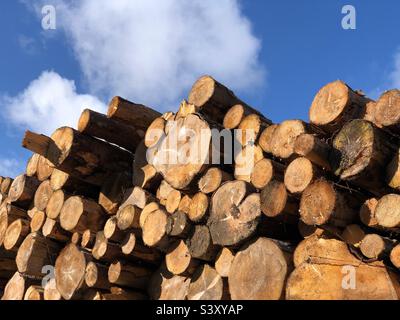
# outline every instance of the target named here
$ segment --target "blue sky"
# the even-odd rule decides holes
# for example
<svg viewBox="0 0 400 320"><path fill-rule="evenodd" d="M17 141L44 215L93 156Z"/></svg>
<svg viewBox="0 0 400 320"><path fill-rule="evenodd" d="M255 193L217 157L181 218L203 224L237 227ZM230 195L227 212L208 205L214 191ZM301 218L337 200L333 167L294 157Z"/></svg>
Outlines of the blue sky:
<svg viewBox="0 0 400 320"><path fill-rule="evenodd" d="M186 95L192 81L203 73L210 73L233 89L245 101L263 111L266 116L276 122L296 118L307 120L307 112L314 95L321 86L336 79L342 79L355 89L361 89L375 98L384 90L400 85L400 40L397 34L400 29L400 2L395 0L375 1L371 0L345 1L336 0L226 1L211 1L206 5L182 3L182 0L167 0L161 8L158 1L122 1L124 8L119 10L116 4L98 5L99 1L87 0L76 3L64 0L31 1L28 5L24 1L4 0L0 2L0 33L2 45L0 51L0 125L2 129L0 140L0 175L13 175L22 172L30 153L20 147L24 130L30 129L49 134L59 125L73 125L81 108L90 107L103 111L107 103L113 95L122 95L137 102L143 102L161 110L174 109ZM42 30L40 8L45 4L55 5L57 14L57 30ZM349 3L356 8L357 30L345 30L341 27L342 7Z"/></svg>

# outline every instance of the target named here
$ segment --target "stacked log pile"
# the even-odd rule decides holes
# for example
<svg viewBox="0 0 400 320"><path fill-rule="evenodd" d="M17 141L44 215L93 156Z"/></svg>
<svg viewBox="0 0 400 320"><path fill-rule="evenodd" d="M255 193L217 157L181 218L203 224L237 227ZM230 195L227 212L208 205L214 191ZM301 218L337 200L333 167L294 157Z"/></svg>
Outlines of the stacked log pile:
<svg viewBox="0 0 400 320"><path fill-rule="evenodd" d="M325 86L318 92L311 106L309 123L295 119L276 124L242 101L229 89L209 76L197 80L177 111L162 114L148 107L116 97L110 103L107 116L88 109L82 113L76 128L60 127L50 137L27 130L22 145L33 152L23 174L13 179L0 177L0 290L4 300L64 300L76 299L99 300L185 299L194 300L251 299L398 299L400 295L399 275L400 261L400 137L400 90L387 91L375 102L341 81L336 81Z"/></svg>

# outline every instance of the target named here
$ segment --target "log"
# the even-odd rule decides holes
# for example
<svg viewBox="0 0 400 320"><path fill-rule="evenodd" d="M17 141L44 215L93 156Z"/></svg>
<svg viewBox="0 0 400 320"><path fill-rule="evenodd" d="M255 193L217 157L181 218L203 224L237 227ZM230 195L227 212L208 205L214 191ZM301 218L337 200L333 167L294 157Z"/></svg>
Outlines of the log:
<svg viewBox="0 0 400 320"><path fill-rule="evenodd" d="M57 258L55 265L55 274L56 286L63 299L68 300L79 298L84 292L87 287L85 281L85 273L87 264L92 260L91 255L80 249L75 245L71 243L66 246L60 253Z"/></svg>
<svg viewBox="0 0 400 320"><path fill-rule="evenodd" d="M215 242L212 240L210 232L208 227L204 225L196 225L193 232L189 238L188 238L186 243L192 258L202 260L208 262L214 260L217 254L219 249Z"/></svg>
<svg viewBox="0 0 400 320"><path fill-rule="evenodd" d="M199 267L194 274L192 278L187 296L188 300L223 300L226 296L226 292L224 291L224 287L222 277L217 273L215 269L210 266L206 264Z"/></svg>
<svg viewBox="0 0 400 320"><path fill-rule="evenodd" d="M126 190L123 198L121 206L120 204L120 209L123 209L125 206L130 205L136 206L137 208L142 209L149 203L155 201L155 200L154 196L145 190L139 187L134 187Z"/></svg>
<svg viewBox="0 0 400 320"><path fill-rule="evenodd" d="M95 232L103 229L104 224L106 219L105 214L101 206L92 200L77 196L73 196L66 200L61 210L59 219L62 227L64 230L72 232L79 232L83 233L88 228Z"/></svg>
<svg viewBox="0 0 400 320"><path fill-rule="evenodd" d="M332 170L330 162L331 155L333 151L330 145L319 139L316 135L310 134L305 133L298 136L296 139L294 146L294 152L298 155L306 158L316 165L328 171Z"/></svg>
<svg viewBox="0 0 400 320"><path fill-rule="evenodd" d="M52 142L51 138L44 135L35 133L28 130L25 133L22 143L22 147L23 147L31 151L40 155L45 156L49 147L52 143Z"/></svg>
<svg viewBox="0 0 400 320"><path fill-rule="evenodd" d="M62 297L56 286L56 282L55 278L51 278L45 285L44 290L44 300L51 301L58 301L62 299Z"/></svg>
<svg viewBox="0 0 400 320"><path fill-rule="evenodd" d="M191 202L191 196L187 195L186 195L182 197L178 207L178 211L183 212L187 215L189 213Z"/></svg>
<svg viewBox="0 0 400 320"><path fill-rule="evenodd" d="M184 300L187 296L190 283L190 278L183 276L171 275L163 264L152 276L149 283L147 291L149 295L152 300Z"/></svg>
<svg viewBox="0 0 400 320"><path fill-rule="evenodd" d="M8 194L11 186L13 182L13 179L8 177L4 178L3 179L0 188L0 192L4 195Z"/></svg>
<svg viewBox="0 0 400 320"><path fill-rule="evenodd" d="M351 266L355 269L344 268L344 266L318 263L304 263L291 274L288 281L286 292L286 298L289 300L398 300L399 297L397 285L390 278L392 274L384 268L371 268L370 266L362 264L358 266ZM347 287L343 288L343 281L346 281L345 276L350 273L354 274L356 286L350 290Z"/></svg>
<svg viewBox="0 0 400 320"><path fill-rule="evenodd" d="M30 230L29 225L29 221L24 219L18 219L11 223L8 227L5 235L3 244L5 249L10 251L11 250L16 251L22 243L26 236L29 234Z"/></svg>
<svg viewBox="0 0 400 320"><path fill-rule="evenodd" d="M276 243L266 238L260 238L255 241L250 243L245 246L236 254L231 267L228 278L230 292L232 300L277 300L281 298L284 293L284 287L289 269L287 264L285 255Z"/></svg>
<svg viewBox="0 0 400 320"><path fill-rule="evenodd" d="M96 238L96 234L92 233L93 232L89 229L87 229L82 233L81 242L81 247L87 249L91 249L94 247Z"/></svg>
<svg viewBox="0 0 400 320"><path fill-rule="evenodd" d="M38 233L30 233L24 240L20 246L16 258L16 262L19 272L32 276L43 277L42 271L42 267L48 265L53 265L56 257L60 249L59 245L49 239L45 238Z"/></svg>
<svg viewBox="0 0 400 320"><path fill-rule="evenodd" d="M15 255L9 255L7 258L7 253L2 251L5 251L3 250L0 251L1 256L0 261L0 278L3 279L10 279L14 274L17 270L17 267L15 261Z"/></svg>
<svg viewBox="0 0 400 320"><path fill-rule="evenodd" d="M159 187L158 188L156 193L156 197L160 202L160 204L164 205L166 204L166 200L168 197L169 193L177 189L175 189L168 184L168 182L164 180L162 180Z"/></svg>
<svg viewBox="0 0 400 320"><path fill-rule="evenodd" d="M190 251L184 240L178 240L170 245L168 249L166 254L165 259L166 266L168 271L175 275L189 275L193 274L195 270L198 265L198 261L192 258Z"/></svg>
<svg viewBox="0 0 400 320"><path fill-rule="evenodd" d="M171 214L175 212L178 208L181 200L182 195L180 191L176 190L172 190L167 197L165 207L167 212Z"/></svg>
<svg viewBox="0 0 400 320"><path fill-rule="evenodd" d="M159 251L149 248L144 245L142 240L136 236L133 232L127 234L125 238L121 244L121 250L125 258L130 259L134 262L143 264L144 263L150 266L158 265L161 259L161 255Z"/></svg>
<svg viewBox="0 0 400 320"><path fill-rule="evenodd" d="M140 215L139 222L140 228L142 229L147 218L149 214L160 209L161 208L159 204L156 202L151 202L145 206L142 211Z"/></svg>
<svg viewBox="0 0 400 320"><path fill-rule="evenodd" d="M237 131L240 135L239 139L239 143L243 146L256 143L259 136L268 126L272 124L270 120L266 120L266 119L256 114L250 114L243 119L240 124Z"/></svg>
<svg viewBox="0 0 400 320"><path fill-rule="evenodd" d="M107 221L104 227L104 236L109 240L115 242L120 243L125 239L126 235L126 233L121 230L117 227L118 220L116 216L111 216Z"/></svg>
<svg viewBox="0 0 400 320"><path fill-rule="evenodd" d="M3 202L3 203L0 207L0 248L3 243L6 232L9 225L15 221L21 218L22 219L27 219L27 216L25 211L5 202Z"/></svg>
<svg viewBox="0 0 400 320"><path fill-rule="evenodd" d="M252 236L255 232L261 215L260 202L260 198L259 194L252 193L252 187L244 181L232 181L224 184L215 192L211 199L211 203L210 216L207 223L209 227L212 238L212 242L217 245L227 246L236 245Z"/></svg>
<svg viewBox="0 0 400 320"><path fill-rule="evenodd" d="M31 280L33 279L26 278L21 274L17 271L8 282L4 290L4 293L1 299L2 300L23 300L26 289L32 284L35 282Z"/></svg>
<svg viewBox="0 0 400 320"><path fill-rule="evenodd" d="M167 226L167 234L172 237L175 237L183 239L187 238L192 230L192 224L191 224L187 215L181 211L177 211L168 217Z"/></svg>
<svg viewBox="0 0 400 320"><path fill-rule="evenodd" d="M24 209L28 209L32 202L34 198L35 193L40 183L35 177L29 177L25 175L20 175L15 179L11 185L8 195L9 201L15 205L19 207Z"/></svg>
<svg viewBox="0 0 400 320"><path fill-rule="evenodd" d="M365 225L369 227L377 227L379 226L375 214L376 207L379 201L375 198L371 198L366 200L361 207L360 210L359 214L361 222Z"/></svg>
<svg viewBox="0 0 400 320"><path fill-rule="evenodd" d="M390 253L390 260L395 267L399 269L400 269L400 246L398 243L397 245L393 247Z"/></svg>
<svg viewBox="0 0 400 320"><path fill-rule="evenodd" d="M363 263L350 253L347 246L344 242L333 239L319 239L315 237L303 241L296 249L294 256L294 261L296 268L289 278L286 289L286 298L289 300L299 299L314 300L341 300L346 299L350 300L361 299L398 299L398 284L392 280L393 274L385 268L382 262L374 262L367 264ZM348 281L345 282L345 275L350 273L342 267L345 266L355 271L351 273L355 276L355 286L350 289ZM344 282L347 286L343 286Z"/></svg>
<svg viewBox="0 0 400 320"><path fill-rule="evenodd" d="M40 155L36 153L34 153L30 158L27 163L26 168L26 175L30 177L34 176L38 173L37 172L38 163ZM1 186L1 181L0 184Z"/></svg>
<svg viewBox="0 0 400 320"><path fill-rule="evenodd" d="M302 221L309 225L321 225L329 223L335 226L343 227L353 222L357 215L356 208L361 206L364 200L358 197L355 192L349 193L345 193L332 185L334 184L324 179L319 179L306 188L301 197L300 206L300 213Z"/></svg>
<svg viewBox="0 0 400 320"><path fill-rule="evenodd" d="M288 194L284 183L276 180L272 180L261 192L260 197L261 211L268 217L274 218L280 216L285 216L290 220L297 222L297 218L299 210L299 205L297 199ZM290 216L294 217L296 218L290 218Z"/></svg>
<svg viewBox="0 0 400 320"><path fill-rule="evenodd" d="M225 172L219 168L217 167L213 167L208 169L205 173L200 179L198 183L199 190L203 193L206 194L210 194L214 192L225 182L233 179L232 175L229 173Z"/></svg>
<svg viewBox="0 0 400 320"><path fill-rule="evenodd" d="M358 225L357 224L347 225L346 227L341 234L341 240L342 240L348 244L355 246L359 246L365 237L365 233L363 229Z"/></svg>
<svg viewBox="0 0 400 320"><path fill-rule="evenodd" d="M132 186L131 180L130 176L123 172L121 173L114 173L110 174L108 178L102 187L99 196L98 202L105 211L106 212L111 215L116 214L119 207L123 200L123 195L126 190Z"/></svg>
<svg viewBox="0 0 400 320"><path fill-rule="evenodd" d="M29 286L25 293L23 301L24 300L28 300L37 301L44 300L44 289L40 286L36 285L32 285L30 286Z"/></svg>
<svg viewBox="0 0 400 320"><path fill-rule="evenodd" d="M134 157L135 159L133 165L133 185L143 188L149 191L155 192L161 183L162 177L152 165L148 161L148 153L147 155L148 150L143 140L136 149Z"/></svg>
<svg viewBox="0 0 400 320"><path fill-rule="evenodd" d="M197 223L200 222L205 219L208 213L209 205L209 199L207 195L201 192L197 192L191 199L188 215L189 219L193 222Z"/></svg>
<svg viewBox="0 0 400 320"><path fill-rule="evenodd" d="M59 223L55 220L48 218L46 218L46 220L42 228L42 234L47 238L54 240L58 242L64 243L68 242L70 237L69 233L62 229ZM72 243L78 244L80 236L80 234L79 233L75 233L72 237ZM74 239L74 235L78 235L78 239Z"/></svg>
<svg viewBox="0 0 400 320"><path fill-rule="evenodd" d="M399 114L400 106L400 90L394 89L395 90L390 90L383 93L376 103L375 108L374 115L374 119L378 126L383 127L395 134L399 134L400 130L399 131L400 118Z"/></svg>
<svg viewBox="0 0 400 320"><path fill-rule="evenodd" d="M78 129L81 133L98 138L117 145L132 152L135 152L136 148L144 137L142 129L136 129L136 127L131 124L127 124L116 119L109 118L105 115L89 109L85 109L82 113L78 122Z"/></svg>
<svg viewBox="0 0 400 320"><path fill-rule="evenodd" d="M294 156L294 148L295 142L298 136L305 133L309 133L309 125L300 120L286 120L279 124L277 128L274 130L271 143L271 153L276 157L282 159L288 159Z"/></svg>
<svg viewBox="0 0 400 320"><path fill-rule="evenodd" d="M272 124L272 125L266 128L261 134L258 142L263 151L269 154L272 154L272 148L274 133L278 126L278 124Z"/></svg>
<svg viewBox="0 0 400 320"><path fill-rule="evenodd" d="M51 197L53 193L53 190L50 185L50 181L49 180L45 180L40 184L35 193L34 198L34 206L40 211L44 211L46 208Z"/></svg>
<svg viewBox="0 0 400 320"><path fill-rule="evenodd" d="M385 175L385 170L387 165L393 156L396 149L397 142L392 138L369 122L364 120L353 120L345 125L336 136L333 142L333 146L337 150L340 157L331 161L335 174L342 179L351 181L351 183L367 190L376 196L380 196L389 192L382 177Z"/></svg>
<svg viewBox="0 0 400 320"><path fill-rule="evenodd" d="M167 234L168 217L166 212L160 209L153 212L148 215L144 223L142 230L143 237L143 241L147 246L152 247L156 247L163 251L167 249L169 245L169 238Z"/></svg>
<svg viewBox="0 0 400 320"><path fill-rule="evenodd" d="M96 233L96 238L94 246L92 250L92 254L95 259L98 260L105 262L111 262L122 257L122 253L119 245L109 242L107 238L104 235L104 231L100 231Z"/></svg>
<svg viewBox="0 0 400 320"><path fill-rule="evenodd" d="M142 213L142 211L133 205L128 205L124 207L119 209L117 214L116 216L118 229L122 231L123 231L134 228L134 229L138 229L141 227L140 224L140 220Z"/></svg>
<svg viewBox="0 0 400 320"><path fill-rule="evenodd" d="M61 212L63 206L65 202L71 196L63 191L63 190L59 189L59 190L53 192L49 200L48 201L46 208L46 214L48 218L53 219L58 219L59 216Z"/></svg>
<svg viewBox="0 0 400 320"><path fill-rule="evenodd" d="M302 193L306 188L316 180L322 176L323 176L323 172L317 167L308 159L303 157L299 157L291 162L286 169L284 179L284 183L288 191L292 194L298 195Z"/></svg>
<svg viewBox="0 0 400 320"><path fill-rule="evenodd" d="M196 176L205 170L210 162L209 158L212 153L209 152L211 147L211 129L209 124L197 114L191 114L184 118L178 119L170 130L165 138L160 141L155 155L150 157L149 162L163 177L173 188L180 190L187 189ZM196 146L194 149L192 146Z"/></svg>
<svg viewBox="0 0 400 320"><path fill-rule="evenodd" d="M377 221L378 225L387 228L395 228L400 226L400 211L398 205L400 202L400 195L394 194L387 194L380 199L377 204L375 210L375 217Z"/></svg>
<svg viewBox="0 0 400 320"><path fill-rule="evenodd" d="M251 115L254 115L263 120L263 122L267 122L268 124L272 124L269 120L264 118L259 112L252 108L249 108L248 106L240 104L235 104L237 105L232 106L226 113L223 120L223 125L225 129L234 129L238 128L240 124L244 121L245 118Z"/></svg>
<svg viewBox="0 0 400 320"><path fill-rule="evenodd" d="M400 168L400 161L399 163L400 157L400 149L396 151L394 156L387 166L386 169L386 182L389 187L397 190L398 192L400 189L400 171L399 166Z"/></svg>
<svg viewBox="0 0 400 320"><path fill-rule="evenodd" d="M380 259L386 256L388 257L391 251L394 246L393 242L376 234L367 234L363 239L360 244L360 250L364 256L370 259Z"/></svg>
<svg viewBox="0 0 400 320"><path fill-rule="evenodd" d="M113 172L125 172L130 175L132 171L131 165L134 158L131 153L108 143L83 134L71 128L63 127L58 129L51 135L54 142L50 147L47 154L47 158L59 169L77 178L100 187L105 183L108 177L108 173Z"/></svg>
<svg viewBox="0 0 400 320"><path fill-rule="evenodd" d="M241 152L239 152L235 158L235 168L234 173L235 179L247 182L251 182L251 176L255 166L258 162L264 158L262 150L258 145L248 145L243 148Z"/></svg>
<svg viewBox="0 0 400 320"><path fill-rule="evenodd" d="M74 245L79 245L79 243L80 243L82 239L81 238L81 234L79 232L76 232L72 233L72 234L70 238L71 243L76 244Z"/></svg>
<svg viewBox="0 0 400 320"><path fill-rule="evenodd" d="M193 114L197 112L197 109L195 105L191 104L186 100L183 100L181 103L177 113L176 114L174 118L171 119L176 120L180 119L178 118L183 118L190 114ZM170 120L167 118L164 117L166 116L163 116L166 120Z"/></svg>
<svg viewBox="0 0 400 320"><path fill-rule="evenodd" d="M250 178L250 182L255 188L260 190L267 186L271 182L273 178L280 181L284 179L283 178L285 167L280 163L271 159L263 158L256 163L252 171Z"/></svg>
<svg viewBox="0 0 400 320"><path fill-rule="evenodd" d="M309 111L310 122L320 127L325 131L329 133L334 133L340 129L347 121L354 119L363 118L366 113L366 106L371 100L353 90L342 81L338 80L328 84L319 90L313 101Z"/></svg>
<svg viewBox="0 0 400 320"><path fill-rule="evenodd" d="M152 272L145 268L133 265L128 264L124 264L118 261L111 264L108 270L108 279L111 284L133 289L146 289L151 277Z"/></svg>
<svg viewBox="0 0 400 320"><path fill-rule="evenodd" d="M49 160L42 156L40 156L38 161L37 168L37 179L42 182L50 178L51 175L54 169L54 166Z"/></svg>
<svg viewBox="0 0 400 320"><path fill-rule="evenodd" d="M144 142L145 147L150 148L156 146L159 141L164 138L166 133L165 132L166 123L167 121L162 117L158 117L150 124L146 131Z"/></svg>
<svg viewBox="0 0 400 320"><path fill-rule="evenodd" d="M122 98L117 96L112 99L109 105L107 115L109 118L124 121L130 125L142 130L143 136L146 131L148 126L152 123L153 120L162 115L160 113L150 108L143 105L134 103ZM137 133L141 134L140 132Z"/></svg>
<svg viewBox="0 0 400 320"><path fill-rule="evenodd" d="M206 75L197 80L192 87L188 98L188 102L196 106L197 111L222 124L224 120L224 117L231 107L238 104L241 105L248 110L253 110L256 115L260 113L249 106L236 97L232 91L211 77Z"/></svg>
<svg viewBox="0 0 400 320"><path fill-rule="evenodd" d="M85 273L85 282L87 287L92 288L103 290L109 290L111 286L111 284L108 280L108 267L104 265L103 265L92 261L87 263Z"/></svg>
<svg viewBox="0 0 400 320"><path fill-rule="evenodd" d="M57 169L55 169L52 174L50 179L50 183L53 190L57 191L61 189L65 192L71 194L75 194L84 196L93 199L98 199L100 191L100 188L73 177L67 173Z"/></svg>
<svg viewBox="0 0 400 320"><path fill-rule="evenodd" d="M222 249L218 254L216 258L215 265L215 269L220 276L224 278L228 278L232 265L235 256L233 251L228 248L222 248Z"/></svg>

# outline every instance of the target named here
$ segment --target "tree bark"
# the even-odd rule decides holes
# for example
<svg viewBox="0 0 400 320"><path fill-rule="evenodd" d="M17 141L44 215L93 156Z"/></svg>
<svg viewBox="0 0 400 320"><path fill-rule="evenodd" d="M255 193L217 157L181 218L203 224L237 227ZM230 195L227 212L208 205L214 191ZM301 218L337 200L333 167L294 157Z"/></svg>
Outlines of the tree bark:
<svg viewBox="0 0 400 320"><path fill-rule="evenodd" d="M60 249L59 245L51 240L43 237L40 233L30 233L24 240L20 246L16 258L16 262L19 272L32 276L43 277L42 271L42 267L48 265L53 265L56 257Z"/></svg>
<svg viewBox="0 0 400 320"><path fill-rule="evenodd" d="M142 130L143 136L147 129L151 122L162 114L146 106L139 104L134 103L122 98L117 96L112 99L109 105L107 116L112 119L115 119L124 121L130 125Z"/></svg>
<svg viewBox="0 0 400 320"><path fill-rule="evenodd" d="M138 129L132 124L127 124L116 119L109 118L105 115L89 109L85 109L82 113L78 122L78 129L81 133L98 138L117 145L134 153L136 148L144 137L143 129Z"/></svg>
<svg viewBox="0 0 400 320"><path fill-rule="evenodd" d="M332 162L335 174L341 177L341 179L351 181L351 183L367 190L377 196L380 196L390 192L382 178L385 174L385 170L387 165L393 156L398 142L376 127L370 122L363 120L353 120L345 125L336 136L333 142L334 148L339 151Z"/></svg>
<svg viewBox="0 0 400 320"><path fill-rule="evenodd" d="M192 234L188 239L186 243L190 253L193 258L205 261L210 261L214 260L219 250L218 246L214 244L208 227L204 225L196 225Z"/></svg>
<svg viewBox="0 0 400 320"><path fill-rule="evenodd" d="M132 167L133 157L131 153L108 143L83 134L71 128L63 127L55 131L52 135L54 143L48 150L47 157L51 162L55 164L57 168L77 178L100 187L106 182L109 173L114 172L125 172L130 176L132 172Z"/></svg>

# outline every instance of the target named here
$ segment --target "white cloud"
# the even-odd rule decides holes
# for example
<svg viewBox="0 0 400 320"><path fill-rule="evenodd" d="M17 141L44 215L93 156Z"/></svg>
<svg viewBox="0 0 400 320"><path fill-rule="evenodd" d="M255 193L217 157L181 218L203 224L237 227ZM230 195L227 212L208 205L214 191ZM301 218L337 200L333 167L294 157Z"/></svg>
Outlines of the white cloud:
<svg viewBox="0 0 400 320"><path fill-rule="evenodd" d="M394 69L390 75L391 84L393 88L400 88L400 48L399 48L396 53L394 57Z"/></svg>
<svg viewBox="0 0 400 320"><path fill-rule="evenodd" d="M196 78L204 74L209 74L236 90L245 90L262 84L264 80L264 69L259 60L261 42L253 35L250 22L242 13L237 0L161 0L118 0L114 1L104 0L95 0L71 1L59 0L57 7L57 28L62 28L67 34L91 92L109 98L114 95L120 95L135 101L144 103L157 107L164 107L180 101Z"/></svg>
<svg viewBox="0 0 400 320"><path fill-rule="evenodd" d="M4 177L10 177L14 178L21 173L21 170L23 166L21 161L19 161L15 159L4 158L0 158L0 175Z"/></svg>
<svg viewBox="0 0 400 320"><path fill-rule="evenodd" d="M76 124L83 109L88 108L105 113L106 107L100 100L93 96L84 94L77 94L74 81L69 80L52 71L44 71L37 79L32 81L24 91L13 97L7 96L3 96L0 102L5 111L5 117L15 124L41 133L50 134L57 128L63 126L67 126L76 127Z"/></svg>

